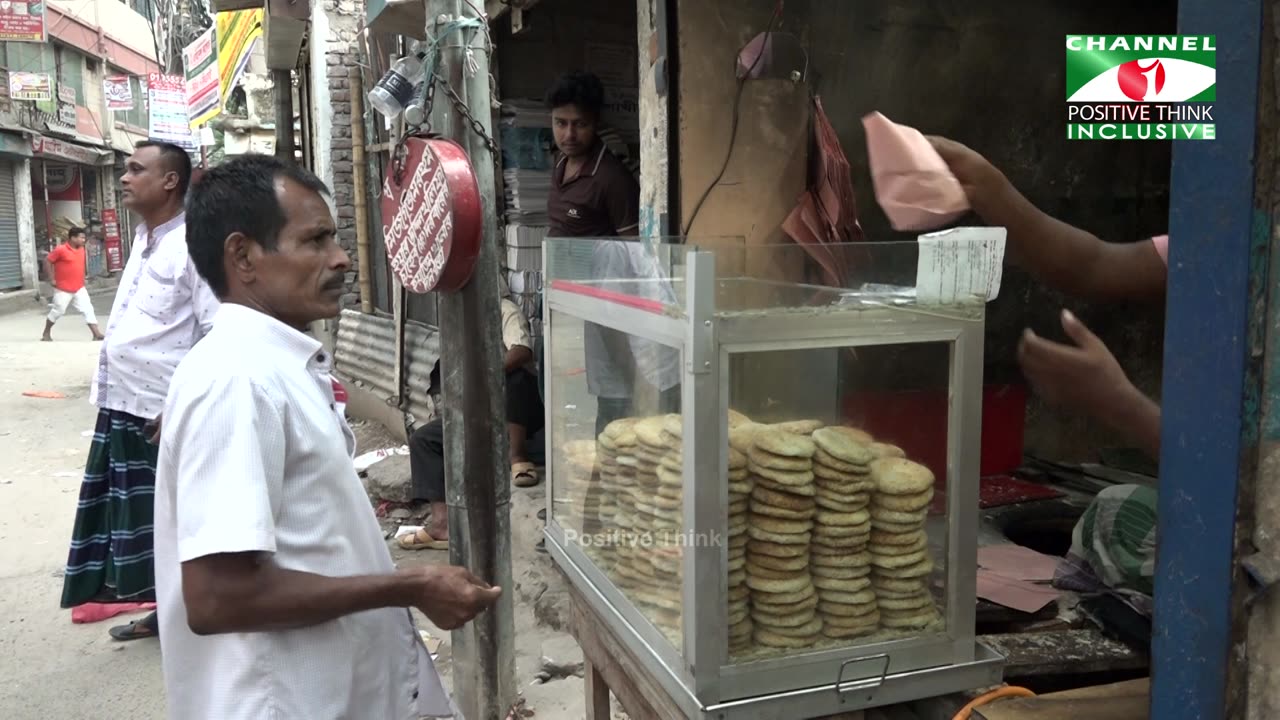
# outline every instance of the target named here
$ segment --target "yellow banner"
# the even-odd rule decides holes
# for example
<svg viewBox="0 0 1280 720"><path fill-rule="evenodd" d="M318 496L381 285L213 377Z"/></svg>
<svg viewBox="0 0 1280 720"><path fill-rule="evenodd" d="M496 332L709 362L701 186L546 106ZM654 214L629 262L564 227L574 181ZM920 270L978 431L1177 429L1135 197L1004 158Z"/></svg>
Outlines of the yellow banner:
<svg viewBox="0 0 1280 720"><path fill-rule="evenodd" d="M255 43L263 35L263 9L255 9L216 13L216 34L220 97L224 103L244 71Z"/></svg>

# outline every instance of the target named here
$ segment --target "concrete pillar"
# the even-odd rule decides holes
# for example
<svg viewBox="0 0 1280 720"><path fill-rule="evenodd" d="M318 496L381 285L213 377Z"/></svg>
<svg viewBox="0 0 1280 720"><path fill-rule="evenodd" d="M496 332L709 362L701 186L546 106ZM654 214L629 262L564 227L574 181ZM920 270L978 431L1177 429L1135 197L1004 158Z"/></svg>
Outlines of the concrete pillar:
<svg viewBox="0 0 1280 720"><path fill-rule="evenodd" d="M19 249L24 289L36 289L38 282L38 269L39 259L37 255L31 175L31 162L28 158L14 164L15 170L14 184L18 221Z"/></svg>

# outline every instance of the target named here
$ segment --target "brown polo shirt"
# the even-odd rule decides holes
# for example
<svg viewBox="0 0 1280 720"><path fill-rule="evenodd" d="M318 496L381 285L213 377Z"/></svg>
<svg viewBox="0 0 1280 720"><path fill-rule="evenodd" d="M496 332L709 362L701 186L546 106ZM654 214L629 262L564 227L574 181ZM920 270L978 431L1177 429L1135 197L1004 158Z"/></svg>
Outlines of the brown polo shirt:
<svg viewBox="0 0 1280 720"><path fill-rule="evenodd" d="M568 159L562 155L553 170L551 188L547 204L551 237L607 237L637 234L639 218L639 185L630 170L598 140L593 150L587 154L589 158L577 176L566 182L564 177Z"/></svg>

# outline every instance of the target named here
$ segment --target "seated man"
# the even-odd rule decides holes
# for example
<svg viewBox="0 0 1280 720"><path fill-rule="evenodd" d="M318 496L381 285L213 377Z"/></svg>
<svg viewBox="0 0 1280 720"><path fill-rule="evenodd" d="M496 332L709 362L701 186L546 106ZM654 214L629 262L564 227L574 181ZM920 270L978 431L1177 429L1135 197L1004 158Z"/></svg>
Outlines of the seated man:
<svg viewBox="0 0 1280 720"><path fill-rule="evenodd" d="M528 439L544 427L544 410L536 376L532 370L534 356L528 322L515 304L505 296L501 300L503 343L506 354L504 360L507 426L512 480L517 487L530 487L538 483L535 467L529 460L527 445ZM442 418L439 416L414 431L409 441L413 500L430 502L430 517L427 526L414 535L402 537L399 542L404 549L446 549L448 545L448 523L445 499L444 442ZM438 376L438 364L432 375L434 385Z"/></svg>
<svg viewBox="0 0 1280 720"><path fill-rule="evenodd" d="M975 212L988 224L1007 227L1009 258L1044 283L1064 293L1090 301L1164 301L1167 277L1168 235L1131 243L1111 243L1046 215L1016 190L1004 175L977 152L950 140L934 137L929 140L960 181ZM1018 348L1018 360L1033 388L1050 403L1088 415L1158 459L1160 446L1160 406L1133 386L1108 348L1069 311L1062 311L1062 326L1072 344L1055 343L1026 330ZM1057 586L1087 592L1110 589L1125 597L1137 609L1149 615L1154 567L1156 492L1141 485L1117 485L1101 492L1074 529L1072 549L1054 581Z"/></svg>

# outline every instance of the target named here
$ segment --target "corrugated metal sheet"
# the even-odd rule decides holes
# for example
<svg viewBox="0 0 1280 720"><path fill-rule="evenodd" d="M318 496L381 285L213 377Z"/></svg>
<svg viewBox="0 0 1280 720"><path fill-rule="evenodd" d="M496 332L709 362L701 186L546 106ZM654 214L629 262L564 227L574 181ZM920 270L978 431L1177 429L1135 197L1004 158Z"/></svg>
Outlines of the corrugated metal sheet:
<svg viewBox="0 0 1280 720"><path fill-rule="evenodd" d="M22 276L21 257L19 245L16 194L14 179L15 165L14 161L0 159L0 290L22 287Z"/></svg>
<svg viewBox="0 0 1280 720"><path fill-rule="evenodd" d="M344 309L339 319L336 348L336 365L338 372L389 403L396 396L395 359L395 327L393 318ZM431 371L440 354L439 334L436 329L410 320L406 325L405 364L407 392L406 425L411 429L429 421L435 414L434 404L429 396Z"/></svg>

